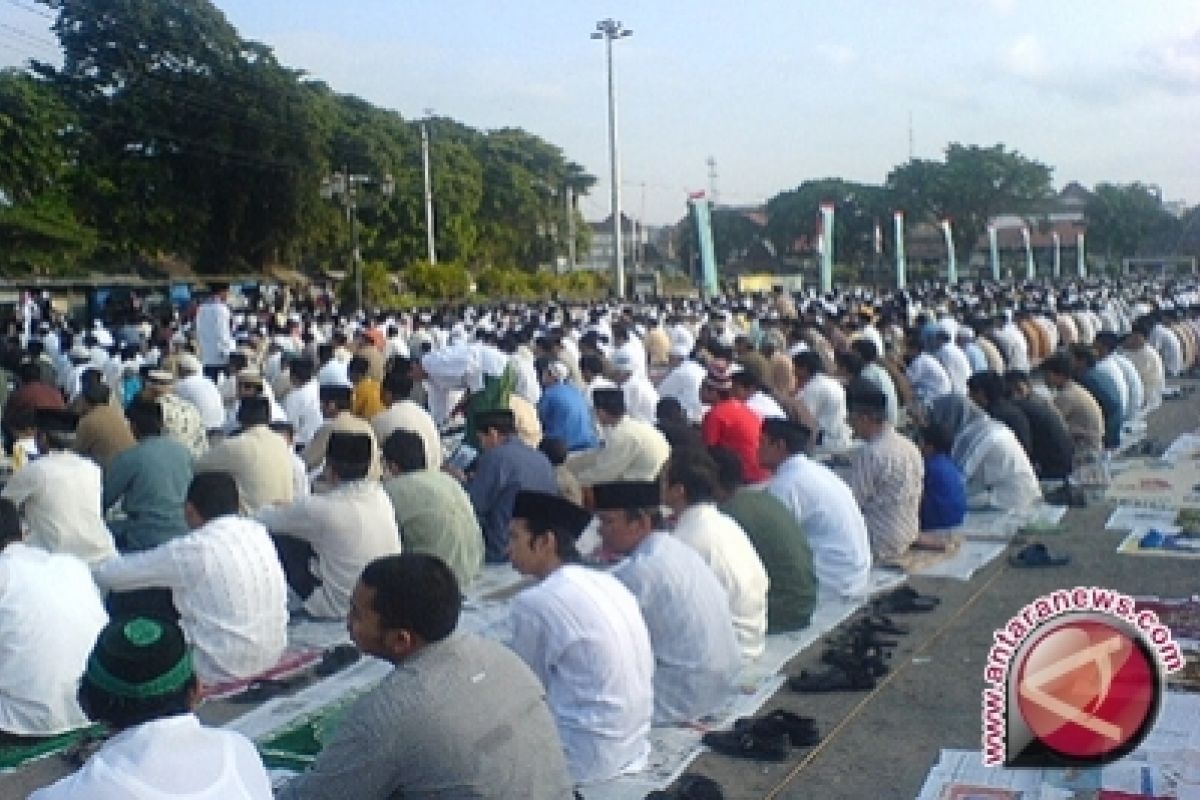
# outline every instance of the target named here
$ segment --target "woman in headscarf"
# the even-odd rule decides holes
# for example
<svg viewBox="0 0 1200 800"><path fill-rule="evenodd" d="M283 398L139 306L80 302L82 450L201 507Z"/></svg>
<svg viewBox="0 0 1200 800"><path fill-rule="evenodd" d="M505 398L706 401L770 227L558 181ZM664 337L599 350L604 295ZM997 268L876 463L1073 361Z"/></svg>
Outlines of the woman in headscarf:
<svg viewBox="0 0 1200 800"><path fill-rule="evenodd" d="M931 401L928 418L930 423L940 426L952 440L951 457L963 472L967 483L968 507L1019 508L1027 506L1041 499L1041 490L1035 473L1019 441L1008 427L992 418L965 395L954 393L940 396Z"/></svg>

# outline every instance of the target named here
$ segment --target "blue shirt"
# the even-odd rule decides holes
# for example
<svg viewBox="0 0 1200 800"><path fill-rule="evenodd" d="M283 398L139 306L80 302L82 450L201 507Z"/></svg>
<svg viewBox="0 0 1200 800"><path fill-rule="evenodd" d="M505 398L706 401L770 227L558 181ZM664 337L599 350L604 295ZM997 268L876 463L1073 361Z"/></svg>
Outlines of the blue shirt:
<svg viewBox="0 0 1200 800"><path fill-rule="evenodd" d="M594 448L598 443L588 401L582 392L573 385L565 383L558 383L544 389L538 403L538 414L545 438L559 438L565 442L569 451L575 451Z"/></svg>
<svg viewBox="0 0 1200 800"><path fill-rule="evenodd" d="M960 470L948 454L938 453L925 459L924 482L920 508L920 526L922 531L948 529L959 525L964 521L967 503L965 480Z"/></svg>
<svg viewBox="0 0 1200 800"><path fill-rule="evenodd" d="M1094 367L1085 372L1079 381L1094 397L1102 410L1105 424L1104 445L1108 448L1119 447L1121 429L1124 413L1119 390L1113 378Z"/></svg>
<svg viewBox="0 0 1200 800"><path fill-rule="evenodd" d="M482 453L477 460L475 474L465 486L483 533L485 549L485 560L490 563L504 562L508 559L509 528L514 500L519 490L539 491L558 496L559 490L553 466L545 455L520 441L516 436L512 436L506 442Z"/></svg>

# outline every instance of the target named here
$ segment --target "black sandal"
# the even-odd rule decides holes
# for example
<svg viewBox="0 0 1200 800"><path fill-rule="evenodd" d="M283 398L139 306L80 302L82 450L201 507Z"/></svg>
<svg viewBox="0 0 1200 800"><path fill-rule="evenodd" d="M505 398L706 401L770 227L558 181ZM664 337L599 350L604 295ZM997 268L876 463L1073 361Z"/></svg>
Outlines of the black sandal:
<svg viewBox="0 0 1200 800"><path fill-rule="evenodd" d="M934 610L940 603L940 598L920 594L909 586L902 586L889 594L872 602L872 606L876 614L899 613L922 613Z"/></svg>
<svg viewBox="0 0 1200 800"><path fill-rule="evenodd" d="M719 784L704 775L684 775L679 780L674 788L666 790L656 790L647 795L645 800L724 800L723 792Z"/></svg>
<svg viewBox="0 0 1200 800"><path fill-rule="evenodd" d="M873 614L861 618L852 624L852 628L893 635L906 635L911 631L907 626L894 622L890 617L880 614Z"/></svg>
<svg viewBox="0 0 1200 800"><path fill-rule="evenodd" d="M875 689L876 679L867 672L857 670L852 672L836 667L831 668L814 674L802 669L800 675L788 678L788 685L791 690L802 693L819 693L865 691Z"/></svg>
<svg viewBox="0 0 1200 800"><path fill-rule="evenodd" d="M770 734L764 731L712 731L703 735L701 742L715 752L733 757L767 761L785 761L790 753L790 737L786 734L780 733Z"/></svg>
<svg viewBox="0 0 1200 800"><path fill-rule="evenodd" d="M808 747L819 743L821 738L813 719L780 709L758 718L749 717L736 719L732 729L739 733L749 732L770 735L786 735L793 747Z"/></svg>

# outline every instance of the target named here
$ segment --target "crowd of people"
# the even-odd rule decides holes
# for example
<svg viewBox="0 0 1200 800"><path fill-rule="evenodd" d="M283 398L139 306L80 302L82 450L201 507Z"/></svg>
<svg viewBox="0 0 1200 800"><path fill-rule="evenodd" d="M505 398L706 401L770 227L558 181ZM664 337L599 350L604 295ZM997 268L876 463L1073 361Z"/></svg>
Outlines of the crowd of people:
<svg viewBox="0 0 1200 800"><path fill-rule="evenodd" d="M1069 495L1082 470L1105 462L1139 418L1162 402L1166 380L1196 366L1200 351L1200 295L1191 284L935 285L916 292L776 293L714 300L509 305L341 314L301 307L230 309L223 285L190 315L124 316L83 327L53 316L37 319L0 345L0 419L9 456L0 502L0 741L25 742L101 722L113 735L82 769L33 797L270 797L272 788L252 747L236 735L201 727L191 711L208 688L251 678L277 664L287 645L289 619L345 620L355 646L397 668L354 704L313 767L283 788L285 798L570 797L573 787L644 769L651 726L695 723L727 700L737 670L763 653L767 635L804 629L821 598L862 598L873 565L900 563L913 549L941 548L969 509L1014 508ZM500 644L457 629L463 596L486 564L505 564L536 581L511 602L511 640Z"/></svg>

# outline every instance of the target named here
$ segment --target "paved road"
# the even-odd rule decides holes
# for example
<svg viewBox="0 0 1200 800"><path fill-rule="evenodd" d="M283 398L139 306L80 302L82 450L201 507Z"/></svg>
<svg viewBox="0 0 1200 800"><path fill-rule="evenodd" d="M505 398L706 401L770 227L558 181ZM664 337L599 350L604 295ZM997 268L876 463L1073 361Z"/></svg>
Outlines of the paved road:
<svg viewBox="0 0 1200 800"><path fill-rule="evenodd" d="M825 740L818 748L796 751L789 763L764 765L706 753L688 771L708 775L723 785L727 800L754 800L780 798L819 798L823 800L914 799L941 748L978 749L980 740L980 700L984 662L992 634L1029 600L1058 588L1080 585L1105 586L1131 594L1188 595L1200 592L1194 561L1118 556L1114 551L1123 534L1102 530L1111 507L1102 503L1067 512L1068 532L1045 539L1051 547L1071 554L1072 564L1055 570L1013 570L1001 559L976 573L970 582L917 578L912 585L920 591L937 595L943 600L935 612L905 616L912 629L894 655L892 675L871 694L798 695L783 689L765 708L783 708L817 718ZM1150 420L1149 435L1165 443L1200 424L1200 395L1170 401ZM0 776L0 798L14 800L70 771L64 760L51 757L12 775ZM218 724L243 710L227 703L204 706L200 717ZM819 663L820 645L799 656L788 669L792 673Z"/></svg>
<svg viewBox="0 0 1200 800"><path fill-rule="evenodd" d="M911 584L920 591L943 598L936 612L904 616L913 629L896 651L890 678L873 693L823 696L799 695L783 689L766 708L783 708L816 718L825 739L818 748L798 751L789 763L762 765L706 753L688 771L707 775L722 784L727 800L759 800L763 798L819 798L823 800L914 799L942 748L980 749L980 705L985 659L993 633L1027 602L1054 589L1082 585L1105 586L1133 595L1185 596L1200 593L1195 561L1121 556L1114 551L1125 533L1103 530L1112 506L1100 502L1086 508L1070 509L1064 521L1070 530L1044 539L1051 548L1071 554L1072 563L1064 568L1039 570L1011 569L1002 558L976 573L970 582L936 579L914 579ZM1195 396L1169 401L1149 422L1149 436L1165 443L1200 424L1200 403ZM789 672L818 664L821 647L814 647L794 660Z"/></svg>

